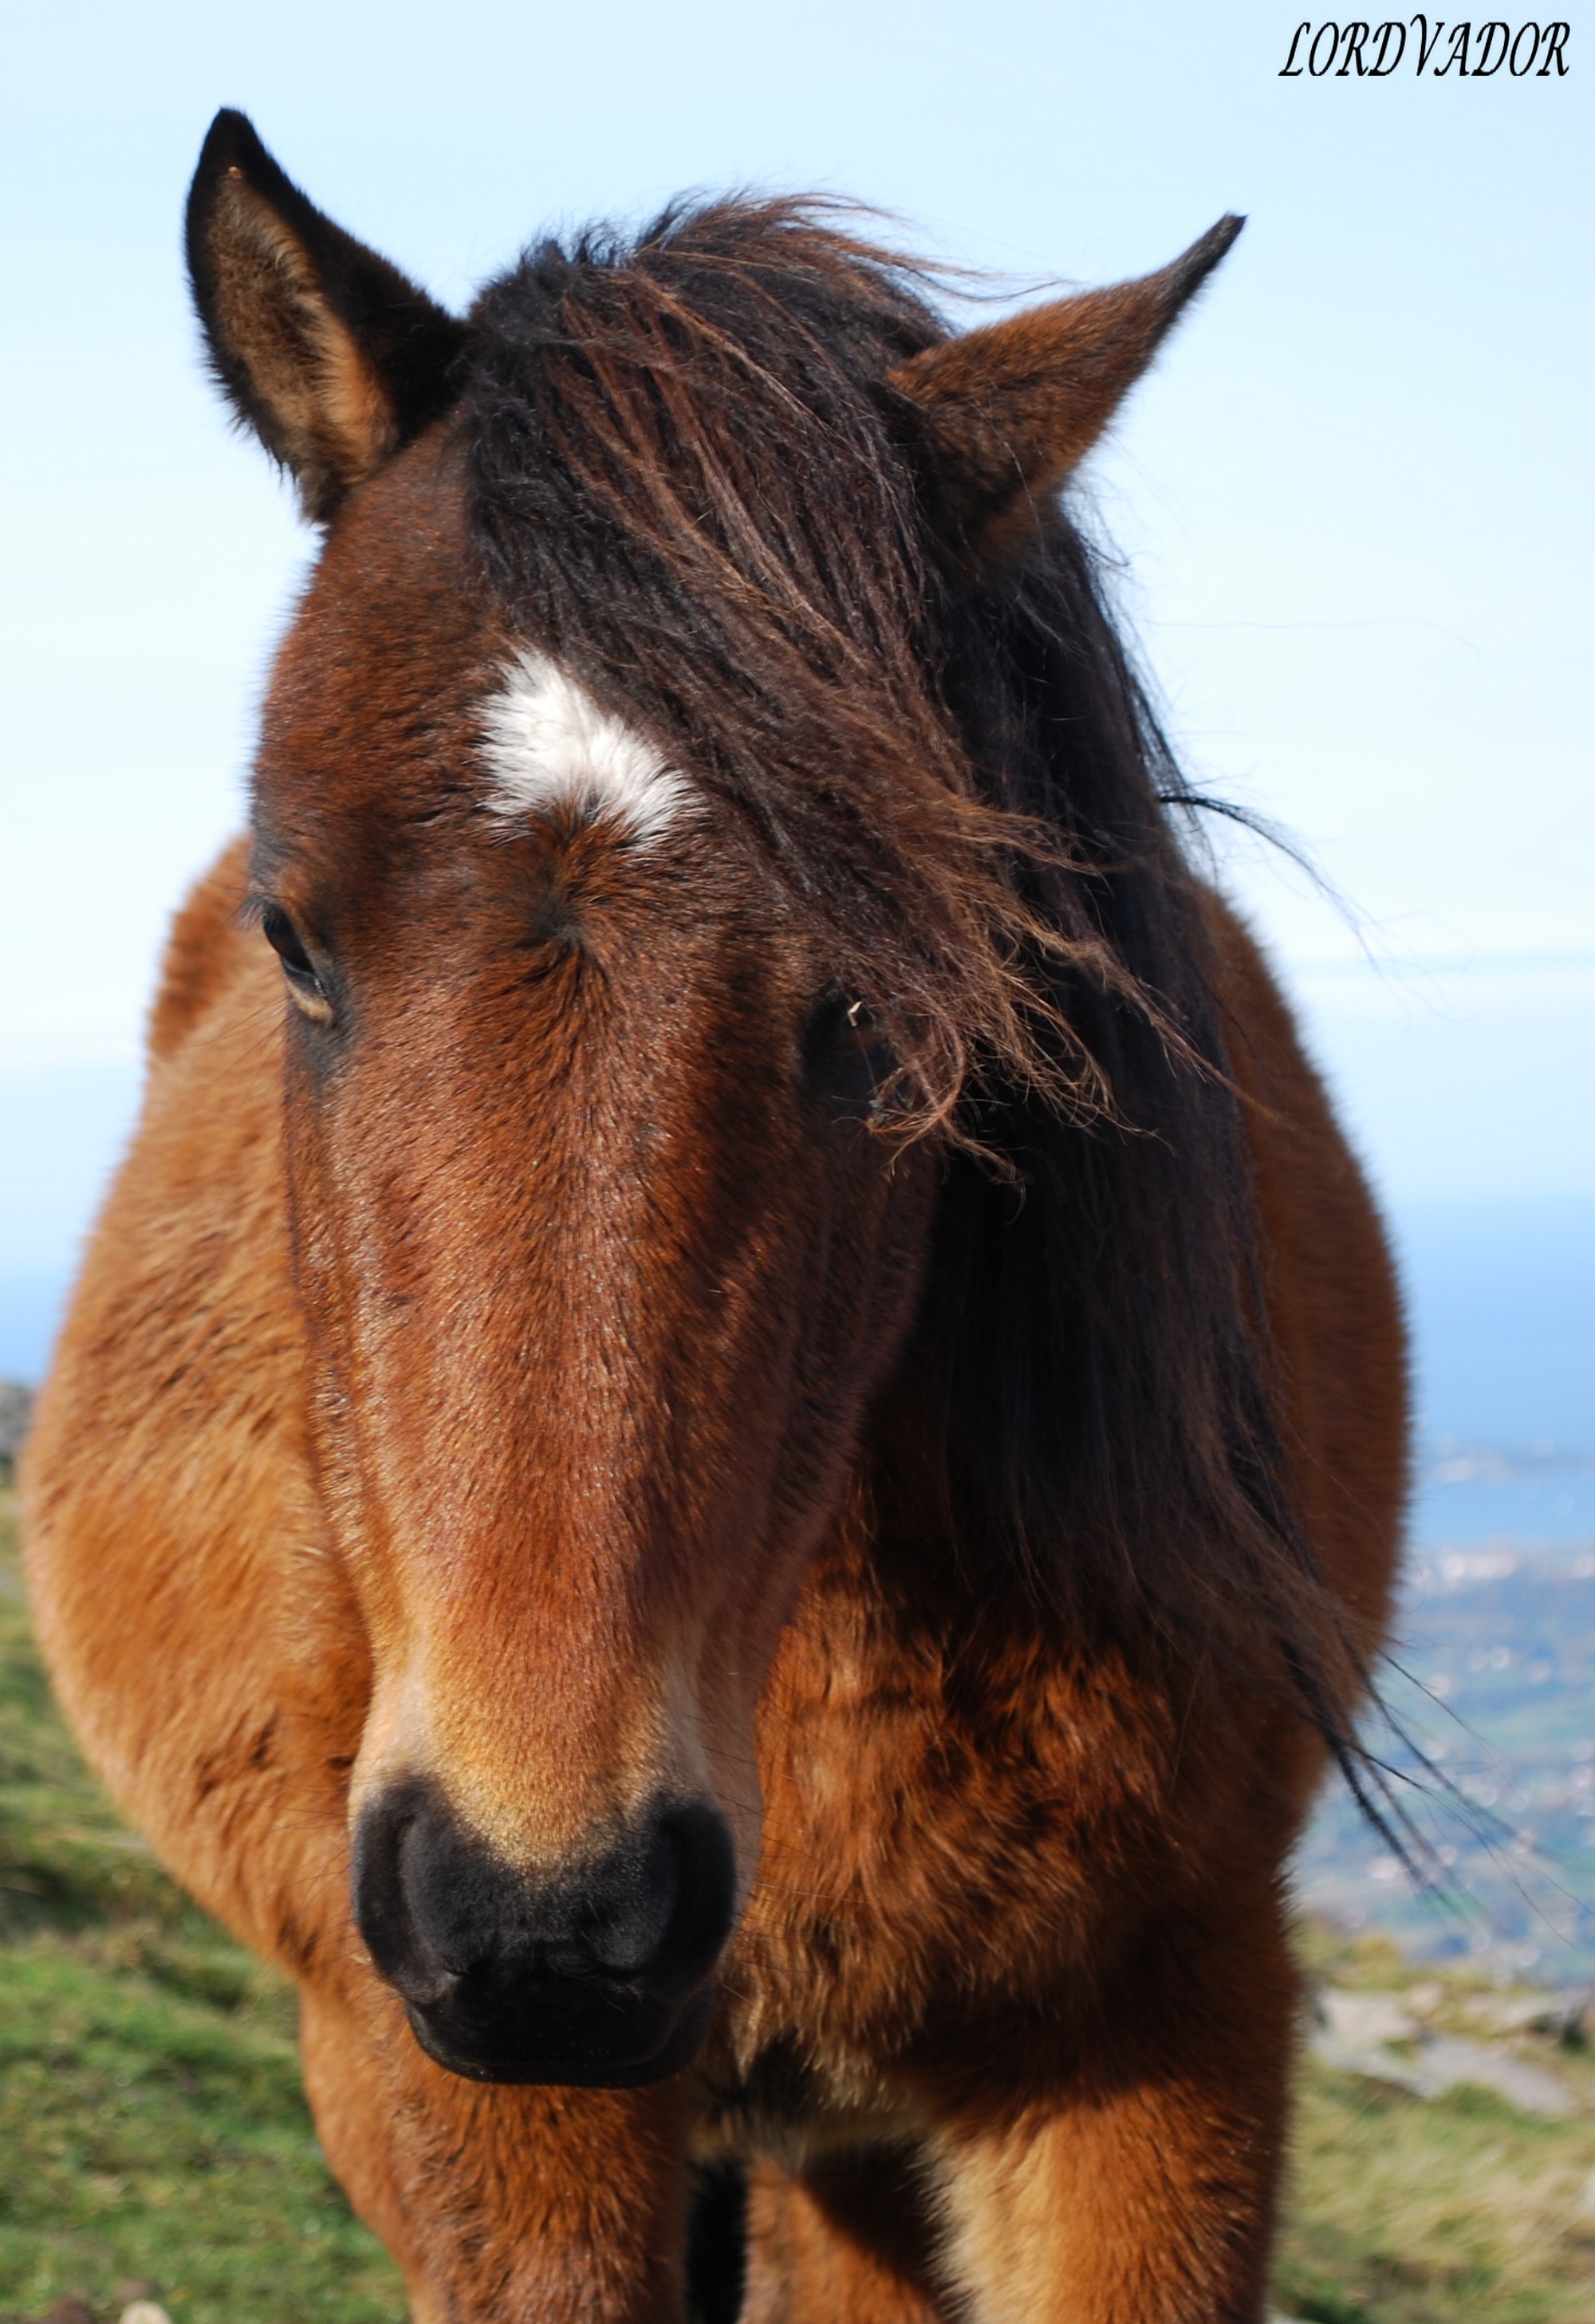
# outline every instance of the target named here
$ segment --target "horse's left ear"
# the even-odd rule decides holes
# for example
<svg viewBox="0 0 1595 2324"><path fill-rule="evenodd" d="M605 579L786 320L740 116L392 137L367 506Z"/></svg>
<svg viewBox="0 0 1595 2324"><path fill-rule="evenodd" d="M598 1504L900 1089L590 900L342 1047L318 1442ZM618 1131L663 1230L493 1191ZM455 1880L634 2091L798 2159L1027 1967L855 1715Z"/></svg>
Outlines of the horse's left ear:
<svg viewBox="0 0 1595 2324"><path fill-rule="evenodd" d="M350 487L372 473L447 408L453 397L451 368L466 330L392 265L326 218L283 173L243 114L226 109L217 115L205 141L188 201L186 235L191 286L217 377L238 414L295 477L307 515L329 519Z"/></svg>
<svg viewBox="0 0 1595 2324"><path fill-rule="evenodd" d="M982 569L1000 562L1040 521L1053 495L1102 434L1125 394L1147 368L1166 332L1240 234L1244 219L1226 216L1172 264L1141 280L1072 297L932 346L891 372L887 384L912 407L911 421L937 470L960 549Z"/></svg>

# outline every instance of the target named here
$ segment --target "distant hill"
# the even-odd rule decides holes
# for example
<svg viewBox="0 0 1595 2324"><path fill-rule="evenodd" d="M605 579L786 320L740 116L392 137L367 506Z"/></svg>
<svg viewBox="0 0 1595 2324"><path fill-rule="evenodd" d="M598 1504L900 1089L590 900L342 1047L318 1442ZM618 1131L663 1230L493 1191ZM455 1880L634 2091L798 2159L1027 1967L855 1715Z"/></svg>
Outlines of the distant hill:
<svg viewBox="0 0 1595 2324"><path fill-rule="evenodd" d="M15 1381L0 1380L0 1481L7 1480L28 1429L34 1402L34 1390Z"/></svg>
<svg viewBox="0 0 1595 2324"><path fill-rule="evenodd" d="M1316 1817L1295 1860L1295 1892L1305 1906L1351 1930L1382 1927L1423 1958L1475 1956L1481 1968L1547 1980L1595 1977L1595 1540L1536 1548L1505 1541L1418 1552L1408 1578L1383 1690L1402 1731L1428 1756L1429 1774L1404 1739L1369 1729L1369 1745L1398 1772L1397 1793L1434 1852L1434 1872L1447 1886L1432 1895L1416 1895L1400 1865L1338 1785Z"/></svg>

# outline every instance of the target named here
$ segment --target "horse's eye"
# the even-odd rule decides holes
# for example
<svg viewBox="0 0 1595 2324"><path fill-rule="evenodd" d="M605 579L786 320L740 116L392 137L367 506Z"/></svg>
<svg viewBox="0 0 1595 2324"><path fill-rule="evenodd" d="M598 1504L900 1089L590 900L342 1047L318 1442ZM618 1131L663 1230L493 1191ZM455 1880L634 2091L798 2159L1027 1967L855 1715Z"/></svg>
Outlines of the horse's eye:
<svg viewBox="0 0 1595 2324"><path fill-rule="evenodd" d="M270 902L262 908L261 922L263 934L279 956L293 994L309 1013L319 1017L330 1013L330 1002L325 988L291 920L281 906Z"/></svg>
<svg viewBox="0 0 1595 2324"><path fill-rule="evenodd" d="M804 1036L803 1058L806 1079L836 1111L848 1118L870 1115L876 1087L885 1070L885 1056L875 1038L874 1023L865 1004L834 991L825 995L811 1015Z"/></svg>

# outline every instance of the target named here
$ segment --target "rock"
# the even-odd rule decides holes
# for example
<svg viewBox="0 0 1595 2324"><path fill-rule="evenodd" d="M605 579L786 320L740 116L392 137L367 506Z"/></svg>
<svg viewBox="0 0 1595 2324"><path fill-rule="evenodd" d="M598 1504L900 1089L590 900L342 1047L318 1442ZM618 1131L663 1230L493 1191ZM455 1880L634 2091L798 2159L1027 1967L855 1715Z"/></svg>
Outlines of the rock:
<svg viewBox="0 0 1595 2324"><path fill-rule="evenodd" d="M1415 2065L1383 2045L1362 2045L1339 2042L1327 2032L1321 2032L1312 2041L1313 2052L1319 2061L1334 2071L1355 2075L1424 2098L1439 2094L1429 2088Z"/></svg>
<svg viewBox="0 0 1595 2324"><path fill-rule="evenodd" d="M1579 2102L1567 2086L1551 2072L1476 2041L1421 2031L1409 2055L1400 2055L1382 2042L1341 2038L1330 2022L1321 2028L1311 2045L1316 2057L1333 2070L1359 2075L1426 2099L1439 2098L1456 2087L1470 2085L1494 2092L1524 2114L1550 2118L1564 2118L1579 2110ZM1412 2038L1408 2035L1390 2035L1389 2040Z"/></svg>
<svg viewBox="0 0 1595 2324"><path fill-rule="evenodd" d="M1529 2022L1531 2030L1554 2039L1569 2048L1588 2042L1595 2018L1595 1997L1586 1989L1541 1997L1544 2005Z"/></svg>
<svg viewBox="0 0 1595 2324"><path fill-rule="evenodd" d="M1324 1989L1318 1997L1319 2020L1332 2042L1341 2046L1358 2048L1413 2040L1419 2026L1404 2004L1403 1997L1391 1993L1346 1991L1333 1987Z"/></svg>
<svg viewBox="0 0 1595 2324"><path fill-rule="evenodd" d="M1488 2044L1434 2032L1415 2016L1405 1995L1325 1988L1317 1998L1318 2030L1311 2045L1321 2061L1338 2071L1356 2074L1432 2099L1464 2084L1490 2090L1525 2114L1556 2119L1578 2112L1578 2099L1554 2074ZM1478 1997L1468 2013L1498 2034L1534 2030L1575 2038L1567 2029L1582 2027L1589 1997L1581 1992ZM1434 2007L1430 1997L1417 1988L1411 1998Z"/></svg>
<svg viewBox="0 0 1595 2324"><path fill-rule="evenodd" d="M1430 2096L1466 2083L1491 2090L1525 2114L1559 2119L1578 2112L1578 2101L1564 2083L1547 2070L1481 2044L1457 2037L1435 2035L1422 2044L1418 2055L1420 2071L1435 2086Z"/></svg>
<svg viewBox="0 0 1595 2324"><path fill-rule="evenodd" d="M1585 2037L1591 1997L1587 1987L1506 1995L1482 1995L1472 1997L1463 2006L1463 2014L1475 2024L1501 2035L1532 2031L1571 2045Z"/></svg>
<svg viewBox="0 0 1595 2324"><path fill-rule="evenodd" d="M162 2307L152 2301L141 2300L128 2305L123 2310L118 2324L171 2324L171 2320Z"/></svg>

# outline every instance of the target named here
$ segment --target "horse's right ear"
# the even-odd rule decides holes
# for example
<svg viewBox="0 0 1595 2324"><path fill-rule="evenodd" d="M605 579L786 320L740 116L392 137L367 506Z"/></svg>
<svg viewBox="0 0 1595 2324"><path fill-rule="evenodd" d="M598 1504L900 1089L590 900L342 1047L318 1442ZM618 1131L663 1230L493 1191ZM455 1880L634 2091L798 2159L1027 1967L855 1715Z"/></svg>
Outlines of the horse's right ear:
<svg viewBox="0 0 1595 2324"><path fill-rule="evenodd" d="M1182 312L1234 242L1245 221L1228 214L1171 264L1138 281L1078 294L936 343L910 357L888 376L899 413L938 479L937 503L954 547L968 567L978 572L999 567L1045 519L1053 497L1099 438Z"/></svg>
<svg viewBox="0 0 1595 2324"><path fill-rule="evenodd" d="M451 370L466 330L394 268L325 217L287 178L239 111L217 114L205 142L188 200L186 238L191 287L215 373L237 413L296 478L304 509L313 519L329 519L351 486L367 476L447 409L453 398Z"/></svg>

